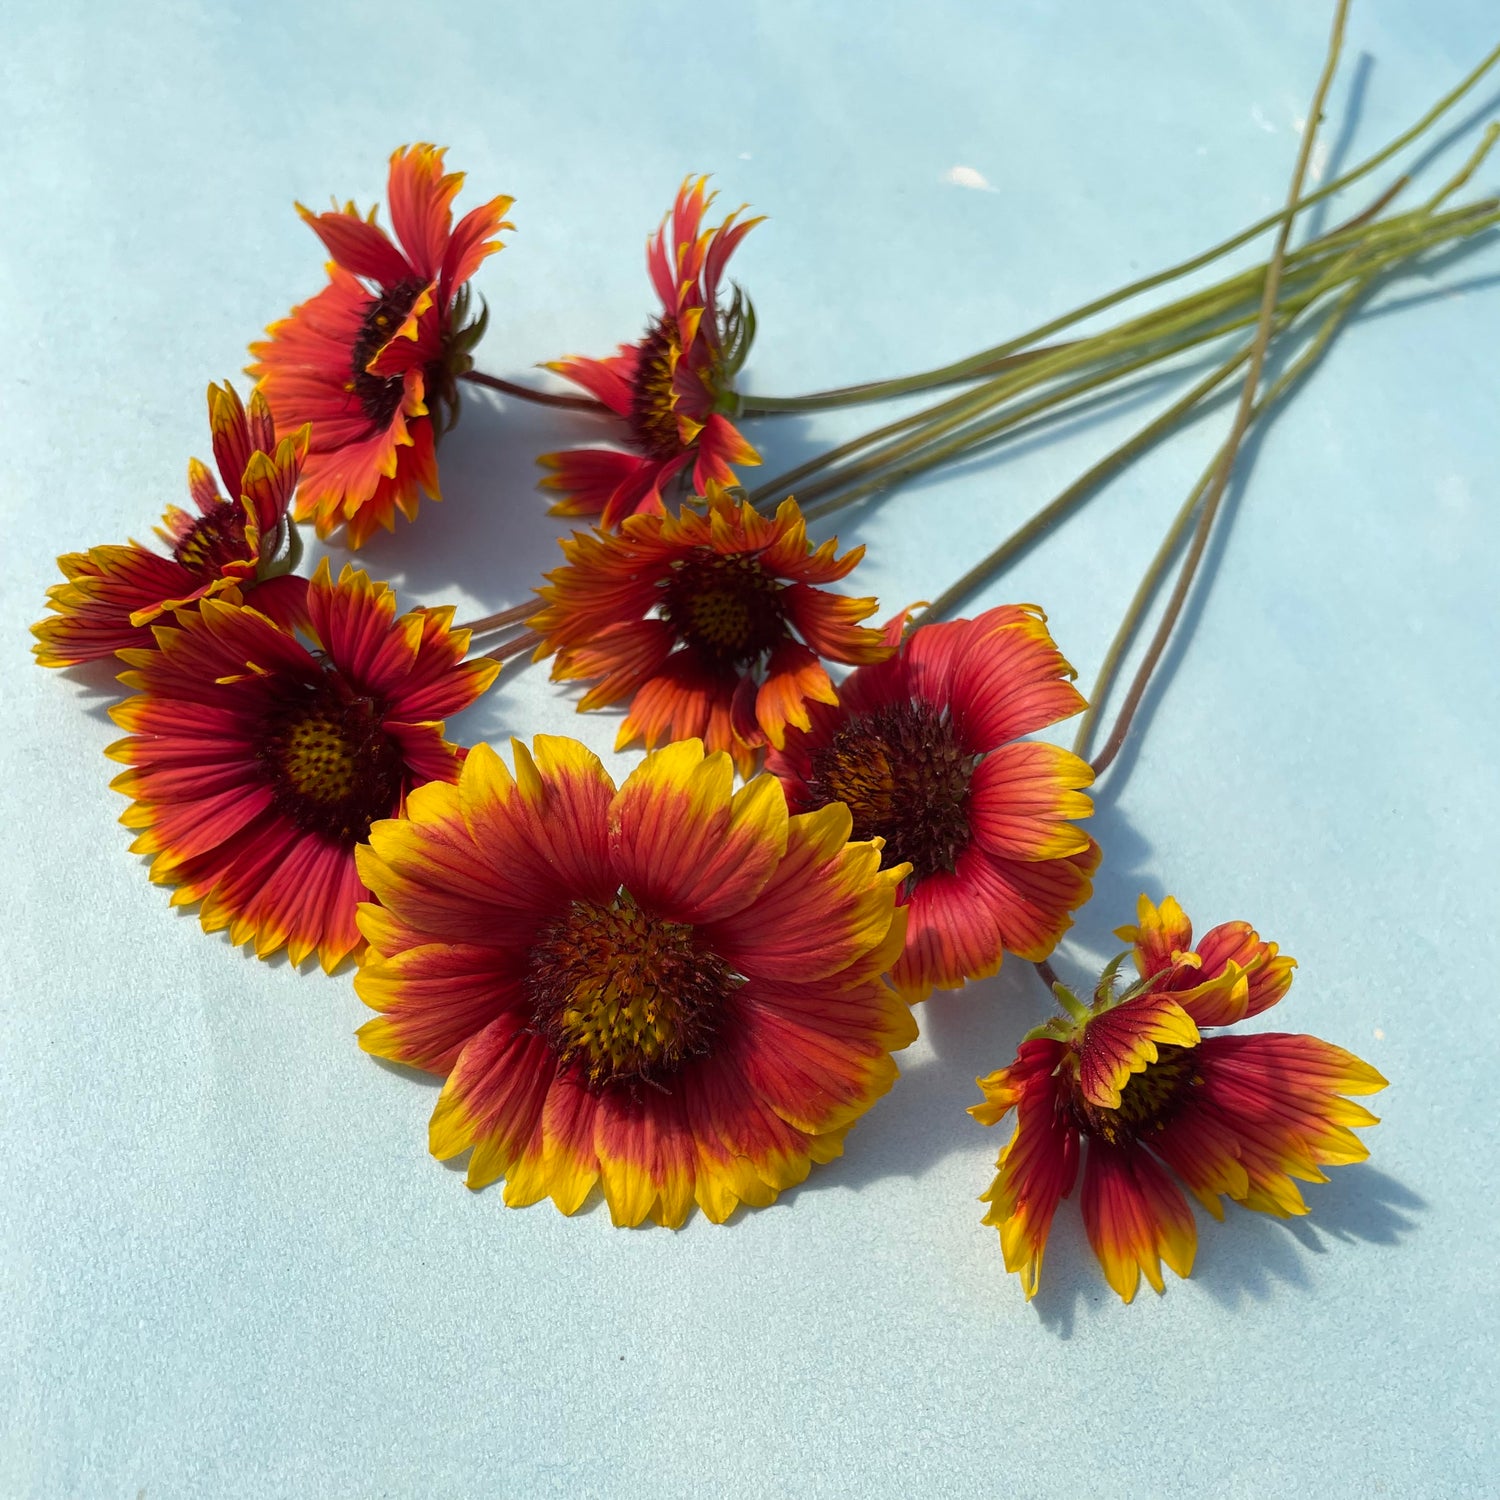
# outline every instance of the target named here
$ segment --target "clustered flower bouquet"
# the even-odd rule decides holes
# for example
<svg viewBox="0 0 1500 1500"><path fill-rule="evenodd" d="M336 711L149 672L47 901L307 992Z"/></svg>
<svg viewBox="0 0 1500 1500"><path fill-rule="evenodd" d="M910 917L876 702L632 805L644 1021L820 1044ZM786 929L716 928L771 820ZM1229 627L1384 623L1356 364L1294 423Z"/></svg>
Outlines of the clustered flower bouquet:
<svg viewBox="0 0 1500 1500"><path fill-rule="evenodd" d="M1015 1122L986 1198L1008 1267L1035 1293L1052 1216L1082 1171L1082 1218L1108 1280L1122 1298L1193 1266L1195 1219L1178 1181L1215 1217L1224 1199L1282 1217L1307 1211L1296 1183L1367 1155L1353 1132L1375 1118L1353 1100L1386 1082L1350 1052L1310 1036L1231 1029L1286 997L1294 962L1242 920L1196 931L1177 901L1142 898L1119 955L1083 996L1056 979L1048 961L1089 893L1102 851L1087 831L1088 787L1113 760L1190 591L1244 432L1297 381L1372 287L1500 224L1500 199L1450 205L1495 138L1493 126L1463 171L1415 208L1393 212L1402 177L1351 221L1292 248L1299 213L1376 169L1470 92L1500 48L1390 147L1310 194L1302 184L1342 33L1342 5L1284 209L1209 252L958 363L897 380L778 400L735 389L757 328L752 301L724 275L755 220L734 213L712 227L705 180L689 178L647 252L658 307L639 341L550 367L587 394L559 395L478 372L474 274L499 246L512 200L498 196L452 219L462 180L428 144L391 156L387 202L395 238L353 205L302 215L330 254L327 285L251 345L253 392L208 388L215 467L189 464L192 510L167 509L159 552L132 542L64 555L35 651L47 667L119 658L117 787L152 879L255 955L350 967L373 1017L358 1033L365 1051L445 1078L429 1127L435 1156L468 1155L469 1187L504 1181L504 1202L578 1210L597 1185L621 1226L762 1206L842 1151L851 1126L892 1084L924 997L997 972L1006 953L1035 964L1059 1005L981 1085L980 1123ZM469 384L596 415L602 444L541 457L556 513L586 520L535 595L460 628L443 606L399 611L393 592L352 564L301 576L297 521L353 549L439 493L438 443ZM1134 375L1203 348L1222 357L1166 411L1080 478L939 598L868 625L878 601L837 592L863 554L809 539L809 520L1123 392ZM1133 457L1239 385L1227 441L1163 539L1086 703L1037 606L1005 603L968 618L944 618ZM443 726L526 652L585 689L580 710L627 705L617 746L647 751L619 788L583 744L544 735L511 751L449 743ZM954 392L749 490L740 475L761 460L741 421L948 389ZM1076 327L1274 229L1264 264L1098 331ZM1176 582L1104 747L1088 759L1097 712L1180 551ZM1072 750L1029 737L1084 713ZM1271 346L1288 350L1274 381L1263 378Z"/></svg>

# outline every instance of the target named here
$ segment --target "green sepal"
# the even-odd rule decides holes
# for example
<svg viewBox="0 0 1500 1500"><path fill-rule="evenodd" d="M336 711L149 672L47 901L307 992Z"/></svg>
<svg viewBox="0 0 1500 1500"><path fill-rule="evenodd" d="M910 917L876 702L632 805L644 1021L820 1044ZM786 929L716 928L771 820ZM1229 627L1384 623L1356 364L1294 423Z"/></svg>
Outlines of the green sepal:
<svg viewBox="0 0 1500 1500"><path fill-rule="evenodd" d="M734 282L732 298L722 316L719 337L719 369L726 380L732 381L742 368L750 352L757 331L757 319L752 301L738 284Z"/></svg>
<svg viewBox="0 0 1500 1500"><path fill-rule="evenodd" d="M296 522L289 515L283 517L272 537L273 547L263 550L256 571L256 582L260 583L295 571L303 556L303 543Z"/></svg>

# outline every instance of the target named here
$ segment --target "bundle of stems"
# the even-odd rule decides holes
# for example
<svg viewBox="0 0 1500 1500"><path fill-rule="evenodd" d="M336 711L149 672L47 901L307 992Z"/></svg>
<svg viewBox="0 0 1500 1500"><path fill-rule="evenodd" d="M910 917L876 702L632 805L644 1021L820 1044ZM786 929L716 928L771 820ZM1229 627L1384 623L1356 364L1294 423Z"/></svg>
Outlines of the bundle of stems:
<svg viewBox="0 0 1500 1500"><path fill-rule="evenodd" d="M1103 394L1118 391L1129 377L1255 323L1269 270L1269 261L1113 327L1068 342L1048 344L1056 335L1169 282L1190 275L1365 177L1418 138L1474 88L1500 59L1498 46L1412 126L1351 170L1199 255L1138 281L973 356L917 375L794 398L740 396L739 415L813 411L905 396L968 381L970 388L843 443L754 487L749 496L756 505L772 505L794 492L810 517L824 515L936 467L1051 421L1066 419ZM1343 266L1346 285L1365 269L1349 263L1346 252L1357 246L1396 265L1490 226L1491 203L1474 204L1436 220L1427 209L1379 217L1409 182L1403 175L1351 221L1284 255L1277 313L1299 313L1333 290L1326 282L1330 266Z"/></svg>
<svg viewBox="0 0 1500 1500"><path fill-rule="evenodd" d="M1086 411L1096 403L1133 390L1133 378L1162 365L1177 374L1185 357L1251 327L1269 340L1316 331L1302 356L1252 408L1252 422L1308 370L1369 289L1398 271L1420 270L1439 254L1500 224L1500 196L1453 208L1443 206L1470 178L1496 138L1493 126L1463 170L1420 208L1385 214L1411 180L1401 175L1354 218L1292 250L1285 244L1297 216L1366 177L1431 129L1500 62L1499 45L1414 124L1355 167L1310 193L1298 189L1286 206L1198 255L1119 289L971 357L915 375L790 398L741 395L737 415L807 412L891 399L966 382L969 388L826 451L750 490L751 502L768 509L793 492L813 521L923 473ZM1132 460L1178 427L1215 404L1253 357L1254 337L1225 355L1176 402L1078 478L931 603L925 617L936 619L987 582ZM1273 229L1279 238L1268 261L1101 331L1050 344L1057 334L1207 266ZM479 634L518 628L535 607L534 598L469 624ZM532 392L473 373L474 377L521 395L585 409L598 408L592 401ZM498 649L509 657L533 643L528 635ZM1261 305L1272 283L1276 298L1269 311ZM1197 501L1176 529L1179 541ZM1311 117L1304 139L1310 140L1318 123Z"/></svg>

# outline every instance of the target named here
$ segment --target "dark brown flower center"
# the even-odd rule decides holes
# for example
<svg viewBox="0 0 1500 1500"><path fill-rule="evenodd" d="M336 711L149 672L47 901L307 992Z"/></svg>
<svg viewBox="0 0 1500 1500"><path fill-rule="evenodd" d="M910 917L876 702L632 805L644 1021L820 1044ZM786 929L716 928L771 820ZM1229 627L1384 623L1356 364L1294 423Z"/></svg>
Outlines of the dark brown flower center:
<svg viewBox="0 0 1500 1500"><path fill-rule="evenodd" d="M1127 1144L1166 1127L1196 1081L1197 1047L1160 1044L1157 1059L1139 1073L1132 1075L1122 1089L1120 1106L1110 1110L1092 1104L1075 1091L1073 1110L1081 1129L1114 1144Z"/></svg>
<svg viewBox="0 0 1500 1500"><path fill-rule="evenodd" d="M648 456L658 459L671 459L683 451L674 404L673 383L681 350L680 338L675 319L666 316L653 321L640 347L629 420L634 438Z"/></svg>
<svg viewBox="0 0 1500 1500"><path fill-rule="evenodd" d="M389 426L402 400L405 382L401 376L385 377L370 373L367 366L405 321L426 283L410 278L381 291L367 309L353 347L351 359L352 374L346 388L356 396L373 430L381 430Z"/></svg>
<svg viewBox="0 0 1500 1500"><path fill-rule="evenodd" d="M926 705L907 702L848 717L829 743L814 754L806 785L814 807L841 800L852 812L854 839L884 838L886 865L910 862L914 884L940 871L952 871L970 839L968 793L976 758L960 746L949 718Z"/></svg>
<svg viewBox="0 0 1500 1500"><path fill-rule="evenodd" d="M358 694L330 669L319 682L288 684L288 697L267 714L258 753L274 791L276 808L303 828L349 847L367 837L371 822L394 815L402 792L405 764L399 747L383 732L381 706L372 698Z"/></svg>
<svg viewBox="0 0 1500 1500"><path fill-rule="evenodd" d="M222 575L226 564L245 560L249 556L245 538L245 516L240 506L221 501L195 521L192 527L174 549L174 556L179 563L202 577L216 578Z"/></svg>
<svg viewBox="0 0 1500 1500"><path fill-rule="evenodd" d="M739 554L724 556L706 553L679 562L663 582L662 614L685 642L714 663L737 668L755 661L789 636L781 599L782 585L764 572L753 555Z"/></svg>
<svg viewBox="0 0 1500 1500"><path fill-rule="evenodd" d="M614 1084L661 1086L689 1058L707 1051L723 1005L743 982L724 961L698 944L693 927L649 915L624 892L608 907L576 900L564 915L544 927L531 951L525 984L533 1005L533 1030L550 1042L561 1063L576 1065L596 1093Z"/></svg>

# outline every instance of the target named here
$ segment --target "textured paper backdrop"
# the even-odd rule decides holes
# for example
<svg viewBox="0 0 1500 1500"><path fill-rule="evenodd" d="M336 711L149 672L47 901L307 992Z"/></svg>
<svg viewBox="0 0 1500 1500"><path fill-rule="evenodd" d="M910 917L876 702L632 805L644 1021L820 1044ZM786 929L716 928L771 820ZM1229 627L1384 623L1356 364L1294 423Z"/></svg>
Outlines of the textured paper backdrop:
<svg viewBox="0 0 1500 1500"><path fill-rule="evenodd" d="M1370 1161L1310 1190L1308 1219L1203 1218L1196 1276L1121 1307L1092 1264L1072 1205L1059 1216L1040 1297L1027 1306L976 1203L1003 1138L962 1113L1048 1002L1028 965L926 1005L899 1083L805 1186L725 1227L616 1232L601 1207L566 1221L548 1204L514 1212L425 1155L433 1089L358 1052L352 985L237 953L149 886L108 787L108 674L35 670L26 637L62 550L146 533L207 443L203 387L243 365L247 340L320 284L321 250L291 204L380 194L393 145L444 141L478 194L514 193L516 234L477 278L493 316L481 363L509 376L565 352L602 353L641 330L650 299L641 246L686 171L713 171L723 199L769 213L734 263L761 314L752 385L782 395L951 359L1206 245L1280 204L1325 43L1328 7L1303 1L842 4L101 4L10 2L0 23L0 296L7 315L0 402L0 697L6 712L0 853L0 1494L12 1497L890 1495L1447 1495L1495 1493L1497 839L1500 245L1382 295L1263 437L1188 643L1173 650L1137 742L1101 789L1102 874L1057 967L1081 978L1142 890L1177 893L1201 924L1244 915L1301 961L1293 993L1269 1022L1353 1047L1390 1076ZM592 430L581 420L475 398L441 456L447 499L362 555L412 603L509 604L556 555L533 456ZM845 516L841 536L870 545L858 582L892 608L932 593L1149 414L1143 404ZM1157 537L1228 424L1221 411L1130 472L977 602L1037 600L1086 684ZM1335 161L1359 158L1406 126L1495 42L1492 4L1358 0L1324 140ZM463 739L567 731L608 752L617 725L530 669L512 673L455 727ZM754 426L775 470L872 420L859 414Z"/></svg>

